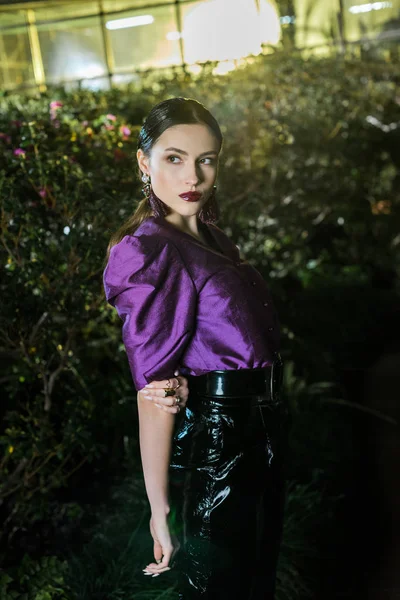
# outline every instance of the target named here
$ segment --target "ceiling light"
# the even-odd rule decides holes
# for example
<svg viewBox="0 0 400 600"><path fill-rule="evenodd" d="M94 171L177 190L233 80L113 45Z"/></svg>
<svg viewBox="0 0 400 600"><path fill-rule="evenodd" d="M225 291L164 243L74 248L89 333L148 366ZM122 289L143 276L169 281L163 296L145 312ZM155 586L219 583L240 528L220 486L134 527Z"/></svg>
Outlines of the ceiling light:
<svg viewBox="0 0 400 600"><path fill-rule="evenodd" d="M106 23L106 28L110 30L114 30L133 27L150 24L154 22L154 17L151 15L142 15L144 16L139 16L120 19L113 20Z"/></svg>

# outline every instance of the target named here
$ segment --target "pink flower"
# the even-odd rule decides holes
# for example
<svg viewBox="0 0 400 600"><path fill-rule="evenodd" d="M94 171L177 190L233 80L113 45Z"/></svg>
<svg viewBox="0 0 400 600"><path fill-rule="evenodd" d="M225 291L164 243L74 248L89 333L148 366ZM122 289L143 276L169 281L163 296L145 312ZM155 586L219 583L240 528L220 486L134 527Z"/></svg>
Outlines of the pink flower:
<svg viewBox="0 0 400 600"><path fill-rule="evenodd" d="M114 115L109 113L109 114L106 115L106 118L112 121L115 121L117 117Z"/></svg>
<svg viewBox="0 0 400 600"><path fill-rule="evenodd" d="M89 123L89 121L85 120L81 122L81 124L83 127L87 127Z"/></svg>
<svg viewBox="0 0 400 600"><path fill-rule="evenodd" d="M129 136L131 134L131 130L126 126L122 125L120 128L121 133L125 136Z"/></svg>
<svg viewBox="0 0 400 600"><path fill-rule="evenodd" d="M50 119L56 122L52 123L57 127L59 126L57 123L56 118L58 109L62 107L64 103L57 101L52 101L50 104Z"/></svg>
<svg viewBox="0 0 400 600"><path fill-rule="evenodd" d="M45 198L47 195L47 189L45 188L40 188L38 194L39 192L39 195L43 198Z"/></svg>
<svg viewBox="0 0 400 600"><path fill-rule="evenodd" d="M14 150L13 154L16 156L24 156L26 155L26 151L21 148L18 148Z"/></svg>
<svg viewBox="0 0 400 600"><path fill-rule="evenodd" d="M108 130L113 130L116 128L112 125L108 124L104 126L106 127L105 128Z"/></svg>

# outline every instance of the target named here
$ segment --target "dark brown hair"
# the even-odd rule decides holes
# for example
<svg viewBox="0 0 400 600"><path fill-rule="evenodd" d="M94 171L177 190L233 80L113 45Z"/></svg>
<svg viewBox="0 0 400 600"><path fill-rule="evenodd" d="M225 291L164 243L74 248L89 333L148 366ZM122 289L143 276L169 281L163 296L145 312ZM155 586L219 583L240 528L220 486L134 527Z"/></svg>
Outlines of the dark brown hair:
<svg viewBox="0 0 400 600"><path fill-rule="evenodd" d="M199 102L191 98L175 97L161 102L153 107L147 117L142 127L138 137L137 149L142 149L145 155L149 157L153 146L164 131L173 126L183 124L194 124L198 123L207 125L215 136L220 144L220 149L222 145L223 137L217 121L207 109ZM139 202L135 211L112 236L108 245L106 261L108 260L110 251L113 246L122 240L125 235L133 234L143 220L152 215L152 210L145 197ZM139 168L139 178L141 173Z"/></svg>

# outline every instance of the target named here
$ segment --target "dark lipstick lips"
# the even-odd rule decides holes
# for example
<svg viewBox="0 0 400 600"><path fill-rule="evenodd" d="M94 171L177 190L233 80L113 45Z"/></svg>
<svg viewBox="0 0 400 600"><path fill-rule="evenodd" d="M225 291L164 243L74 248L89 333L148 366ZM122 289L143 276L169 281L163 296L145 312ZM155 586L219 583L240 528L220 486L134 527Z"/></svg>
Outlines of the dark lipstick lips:
<svg viewBox="0 0 400 600"><path fill-rule="evenodd" d="M199 192L188 192L178 195L185 200L191 202L193 202L198 201L201 196L201 193Z"/></svg>

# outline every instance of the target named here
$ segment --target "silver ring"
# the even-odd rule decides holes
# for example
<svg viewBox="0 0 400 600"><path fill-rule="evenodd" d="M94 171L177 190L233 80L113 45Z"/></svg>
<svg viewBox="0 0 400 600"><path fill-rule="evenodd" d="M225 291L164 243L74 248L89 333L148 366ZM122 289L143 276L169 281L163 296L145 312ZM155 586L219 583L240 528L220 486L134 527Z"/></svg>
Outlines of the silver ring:
<svg viewBox="0 0 400 600"><path fill-rule="evenodd" d="M179 404L181 400L181 399L178 395L176 396L175 397L175 404L178 405L179 405Z"/></svg>

